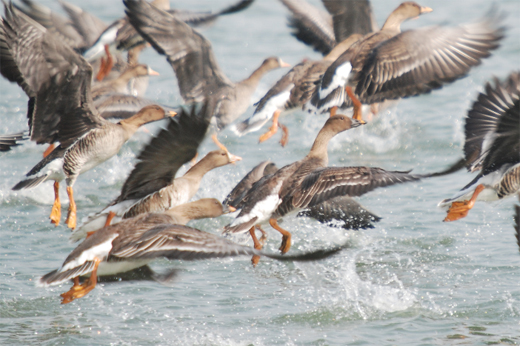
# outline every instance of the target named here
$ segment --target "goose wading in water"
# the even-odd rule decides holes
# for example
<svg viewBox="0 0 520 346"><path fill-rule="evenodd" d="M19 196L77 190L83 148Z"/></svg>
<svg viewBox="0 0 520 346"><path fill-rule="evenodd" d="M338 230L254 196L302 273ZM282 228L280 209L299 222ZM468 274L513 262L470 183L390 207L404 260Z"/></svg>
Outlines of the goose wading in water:
<svg viewBox="0 0 520 346"><path fill-rule="evenodd" d="M158 258L189 260L197 260L244 255L266 256L274 259L288 261L310 261L319 260L330 256L348 246L344 245L330 250L318 250L290 257L263 253L255 249L234 243L225 238L176 223L183 223L193 219L216 217L233 210L231 207L222 206L217 199L205 199L178 206L161 214L151 213L142 214L136 217L124 220L120 223L102 228L86 239L71 252L60 268L41 277L38 284L44 287L60 284L73 279L73 287L62 295L62 305L84 296L95 288L98 275L112 275L139 268ZM79 277L90 273L90 277L81 284Z"/></svg>
<svg viewBox="0 0 520 346"><path fill-rule="evenodd" d="M361 125L361 123L344 115L336 115L328 119L318 134L307 156L301 160L285 166L271 175L265 176L253 185L236 208L241 210L236 219L224 228L224 234L249 232L253 240L255 248L261 249L262 245L255 236L255 226L264 222L268 221L271 226L282 234L282 243L279 250L284 254L289 251L291 244L291 233L280 227L277 220L289 213L296 212L304 208L308 208L340 195L358 196L376 188L419 179L421 177L412 175L407 172L391 172L379 168L359 167L328 167L328 156L327 149L329 141L336 135L342 132ZM258 256L252 259L254 266L258 261Z"/></svg>

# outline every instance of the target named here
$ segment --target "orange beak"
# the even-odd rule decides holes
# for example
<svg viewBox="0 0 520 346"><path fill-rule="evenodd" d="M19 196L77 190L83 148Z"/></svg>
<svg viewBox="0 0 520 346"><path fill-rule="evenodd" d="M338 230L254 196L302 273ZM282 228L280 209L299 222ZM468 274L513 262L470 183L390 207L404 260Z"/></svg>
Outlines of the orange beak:
<svg viewBox="0 0 520 346"><path fill-rule="evenodd" d="M426 7L421 7L420 10L420 14L432 12L433 10L432 8Z"/></svg>
<svg viewBox="0 0 520 346"><path fill-rule="evenodd" d="M291 67L291 65L287 63L280 59L280 66L283 67Z"/></svg>
<svg viewBox="0 0 520 346"><path fill-rule="evenodd" d="M148 68L148 75L150 75L159 76L160 74L149 67Z"/></svg>
<svg viewBox="0 0 520 346"><path fill-rule="evenodd" d="M177 116L177 113L173 111L168 111L167 114L167 116L174 117L176 114Z"/></svg>

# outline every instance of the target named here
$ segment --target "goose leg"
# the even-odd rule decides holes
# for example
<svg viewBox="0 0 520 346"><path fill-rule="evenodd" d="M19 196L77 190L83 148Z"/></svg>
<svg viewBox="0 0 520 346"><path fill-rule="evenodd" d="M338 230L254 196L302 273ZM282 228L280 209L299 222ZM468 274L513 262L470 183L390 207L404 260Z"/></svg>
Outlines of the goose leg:
<svg viewBox="0 0 520 346"><path fill-rule="evenodd" d="M443 221L447 222L451 221L455 221L460 219L466 217L469 211L474 205L480 192L486 188L481 184L476 187L476 188L470 200L466 201L458 202L453 202L451 206L448 211L448 213L446 217Z"/></svg>
<svg viewBox="0 0 520 346"><path fill-rule="evenodd" d="M55 146L54 144L50 144L48 148L44 151L43 155L44 159L46 157L54 150Z"/></svg>
<svg viewBox="0 0 520 346"><path fill-rule="evenodd" d="M111 222L116 215L116 213L112 211L111 210L107 216L107 218L104 227L110 226ZM97 232L97 230L93 231L91 231L87 232L86 238L88 238L93 235L93 234Z"/></svg>
<svg viewBox="0 0 520 346"><path fill-rule="evenodd" d="M213 134L211 137L214 142L221 150L228 151L226 147L219 141L216 134Z"/></svg>
<svg viewBox="0 0 520 346"><path fill-rule="evenodd" d="M262 233L261 239L260 237L259 241L263 248L267 239L267 234L262 228L259 224L254 227Z"/></svg>
<svg viewBox="0 0 520 346"><path fill-rule="evenodd" d="M288 128L284 125L280 123L278 123L278 125L282 130L283 134L282 135L282 139L281 137L280 144L283 146L281 147L285 147L286 144L287 146L289 134Z"/></svg>
<svg viewBox="0 0 520 346"><path fill-rule="evenodd" d="M51 222L57 226L59 225L61 216L61 205L59 195L59 182L55 180L54 185L54 190L55 198L53 206L51 212L50 216Z"/></svg>
<svg viewBox="0 0 520 346"><path fill-rule="evenodd" d="M345 87L345 90L348 96L349 96L353 103L354 113L352 118L357 120L361 122L363 125L365 122L362 118L362 111L361 109L362 105L358 98L355 95L350 86L346 86L348 87Z"/></svg>
<svg viewBox="0 0 520 346"><path fill-rule="evenodd" d="M76 225L76 205L73 196L73 190L72 186L68 186L67 188L67 192L69 199L70 203L69 204L68 215L66 221L65 221L68 227L72 229L75 229Z"/></svg>
<svg viewBox="0 0 520 346"><path fill-rule="evenodd" d="M278 128L278 119L281 112L282 111L278 110L273 113L272 124L272 125L269 130L269 131L259 137L259 143L263 142L271 137L277 132Z"/></svg>
<svg viewBox="0 0 520 346"><path fill-rule="evenodd" d="M280 246L279 250L284 254L288 252L291 246L291 233L281 228L278 224L276 219L272 218L269 220L269 224L283 235L282 240L281 246Z"/></svg>
<svg viewBox="0 0 520 346"><path fill-rule="evenodd" d="M252 226L249 231L250 234L252 238L254 244L254 248L258 250L260 250L263 248L263 244L257 239L255 232L255 226ZM260 259L260 256L256 255L253 255L251 261L254 267L257 265Z"/></svg>
<svg viewBox="0 0 520 346"><path fill-rule="evenodd" d="M104 227L110 226L111 222L116 215L116 213L112 211L110 211L107 217Z"/></svg>
<svg viewBox="0 0 520 346"><path fill-rule="evenodd" d="M97 271L100 261L97 257L95 260L95 266L91 274L90 278L86 280L83 284L79 284L79 277L74 278L74 284L72 288L67 292L61 294L62 300L61 304L66 304L72 302L73 300L81 298L87 294L94 289L97 283Z"/></svg>
<svg viewBox="0 0 520 346"><path fill-rule="evenodd" d="M100 69L96 77L97 81L102 81L110 72L113 66L114 65L112 56L109 50L109 45L105 45L106 60L102 58Z"/></svg>

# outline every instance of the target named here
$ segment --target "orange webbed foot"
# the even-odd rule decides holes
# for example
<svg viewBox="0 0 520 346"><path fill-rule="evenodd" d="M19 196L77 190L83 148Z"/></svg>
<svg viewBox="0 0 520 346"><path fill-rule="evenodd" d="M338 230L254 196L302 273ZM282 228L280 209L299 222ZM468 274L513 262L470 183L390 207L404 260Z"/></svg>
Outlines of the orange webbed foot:
<svg viewBox="0 0 520 346"><path fill-rule="evenodd" d="M284 125L280 123L278 123L278 126L282 129L283 135L282 133L282 137L280 141L281 146L284 147L286 146L288 142L289 134L288 128Z"/></svg>

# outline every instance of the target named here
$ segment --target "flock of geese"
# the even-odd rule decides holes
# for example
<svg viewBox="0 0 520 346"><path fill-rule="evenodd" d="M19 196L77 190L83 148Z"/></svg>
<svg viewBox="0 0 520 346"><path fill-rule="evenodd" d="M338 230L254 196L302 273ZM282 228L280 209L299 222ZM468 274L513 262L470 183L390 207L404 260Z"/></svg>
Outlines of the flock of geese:
<svg viewBox="0 0 520 346"><path fill-rule="evenodd" d="M40 286L56 285L73 280L72 288L61 295L63 304L80 298L95 288L99 276L119 274L140 268L159 257L171 259L199 259L252 254L254 266L262 255L279 260L302 261L323 259L347 246L290 256L291 234L277 222L292 212L324 222L341 221L344 228L356 229L369 227L380 219L350 199L380 187L409 182L452 172L464 166L480 173L456 195L438 204L449 209L445 221L454 221L466 216L477 200L496 200L517 194L520 189L520 72L488 82L466 116L464 160L444 172L419 175L404 171L390 171L374 167L328 167L328 142L336 135L363 125L369 117L398 99L424 94L460 79L498 48L505 34L500 11L494 8L478 21L454 27L435 26L401 32L401 23L433 11L414 2L403 2L388 17L382 28L378 28L369 1L322 0L328 13L323 13L304 1L280 0L290 11L290 24L296 37L323 54L322 60L305 60L290 69L257 103L254 113L243 122L231 124L246 111L262 76L271 70L290 66L277 57L268 57L246 80L231 82L218 66L210 42L193 27L248 8L254 0L243 0L215 14L171 10L167 0L124 0L125 16L108 26L95 16L61 0L67 18L31 0L23 0L19 3L7 2L0 26L0 73L7 79L18 84L28 96L28 132L0 136L0 151L7 151L27 139L49 146L42 159L13 189L28 189L52 179L55 197L49 219L57 226L61 223L60 181L65 180L69 203L66 225L73 230L71 240L80 242L59 268L41 277ZM281 168L268 160L260 163L234 188L222 203L212 197L190 202L208 171L242 160L217 141L219 131L230 124L239 136L259 130L272 119L270 129L259 138L262 143L282 128L282 146L289 140L289 130L279 122L280 116L293 109L303 109L313 113L331 113L305 157ZM78 226L73 186L79 175L111 158L142 125L166 118L167 124L139 153L136 164L122 187L120 195L98 213L85 218ZM167 59L176 74L185 109L159 105L142 96L150 77L158 73L138 61L140 52L150 46ZM223 229L224 237L185 226L190 220L215 217L238 210L235 219ZM261 252L267 236L261 226L268 224L282 234L281 255ZM197 161L199 146L209 133L218 147ZM249 233L255 248L234 243L226 235ZM184 164L192 164L183 176L175 177ZM338 112L353 108L352 118ZM91 274L82 284L79 277Z"/></svg>

